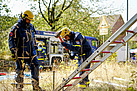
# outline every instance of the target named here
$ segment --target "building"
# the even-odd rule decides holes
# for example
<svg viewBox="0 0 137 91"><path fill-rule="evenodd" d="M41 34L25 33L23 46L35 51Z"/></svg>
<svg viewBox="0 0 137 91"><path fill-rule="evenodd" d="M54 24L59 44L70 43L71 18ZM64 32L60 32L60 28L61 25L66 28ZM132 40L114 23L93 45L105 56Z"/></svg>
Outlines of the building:
<svg viewBox="0 0 137 91"><path fill-rule="evenodd" d="M110 27L112 34L114 34L124 23L124 21L121 15L120 14L118 15L111 15L105 16L108 23ZM122 62L121 61L123 62L127 61L127 50L126 46L123 46L119 49L118 49L116 53L117 53L117 58L118 62ZM120 35L118 39L114 41L120 41L125 37L126 33L122 33L124 34ZM114 48L112 47L116 46L116 44L112 44L111 43L110 48ZM99 17L99 20L101 20L101 17Z"/></svg>

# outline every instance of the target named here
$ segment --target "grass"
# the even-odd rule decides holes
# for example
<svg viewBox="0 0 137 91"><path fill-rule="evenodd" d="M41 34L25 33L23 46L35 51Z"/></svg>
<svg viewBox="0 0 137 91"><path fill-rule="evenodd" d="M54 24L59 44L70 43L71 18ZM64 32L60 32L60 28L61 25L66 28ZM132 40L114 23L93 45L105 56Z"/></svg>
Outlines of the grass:
<svg viewBox="0 0 137 91"><path fill-rule="evenodd" d="M136 84L137 78L136 74L137 70L137 64L125 63L119 63L111 61L106 61L91 73L89 74L90 84L91 82L90 87L86 88L84 91L133 91L137 90L137 82ZM55 89L62 81L64 77L64 79L66 78L76 69L76 65L73 63L72 62L69 66L66 64L65 64L58 66L54 67L53 69L55 72ZM40 86L47 91L53 91L53 71L47 70L40 73L41 78L40 79ZM10 84L14 82L13 78L12 80L9 79L7 80L0 81L0 91L12 91L15 89ZM104 83L94 82L94 80L97 80L105 82L120 84L126 86L128 87L123 87L112 85L111 85ZM32 86L24 86L24 91L32 91ZM114 80L113 77L121 78L126 80L127 81ZM78 90L77 85L70 91L76 91ZM31 79L25 79L24 82L27 83L27 82L30 83L31 81Z"/></svg>

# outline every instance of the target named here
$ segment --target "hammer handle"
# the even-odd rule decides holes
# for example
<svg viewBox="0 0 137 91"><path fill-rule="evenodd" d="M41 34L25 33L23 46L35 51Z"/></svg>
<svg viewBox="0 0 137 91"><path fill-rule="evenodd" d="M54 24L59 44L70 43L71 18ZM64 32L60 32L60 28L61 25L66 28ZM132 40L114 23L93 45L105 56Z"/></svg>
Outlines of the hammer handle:
<svg viewBox="0 0 137 91"><path fill-rule="evenodd" d="M59 36L60 41L63 42L62 38Z"/></svg>
<svg viewBox="0 0 137 91"><path fill-rule="evenodd" d="M59 36L60 41L63 42L62 38ZM68 49L65 47L65 50L69 53Z"/></svg>

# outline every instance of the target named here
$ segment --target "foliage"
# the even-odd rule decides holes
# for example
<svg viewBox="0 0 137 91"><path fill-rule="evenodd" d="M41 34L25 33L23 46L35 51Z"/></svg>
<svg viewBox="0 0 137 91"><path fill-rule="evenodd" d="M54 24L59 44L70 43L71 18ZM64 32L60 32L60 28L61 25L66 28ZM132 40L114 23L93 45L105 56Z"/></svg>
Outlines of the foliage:
<svg viewBox="0 0 137 91"><path fill-rule="evenodd" d="M17 21L17 18L15 17L11 17L7 14L10 12L10 9L6 7L8 6L5 4L0 3L0 11L1 9L0 14L0 59L4 59L4 55L9 54L10 53L8 49L8 42L9 28L12 28L10 27L14 25L13 24ZM2 16L1 14L5 12L4 11L6 12L5 15ZM1 12L2 11L4 12Z"/></svg>
<svg viewBox="0 0 137 91"><path fill-rule="evenodd" d="M135 91L137 90L136 86L137 88L137 71L133 71L130 73L132 73L131 77L132 79L130 83L129 81L130 87L126 90Z"/></svg>
<svg viewBox="0 0 137 91"><path fill-rule="evenodd" d="M130 47L130 49L136 49L137 47L137 42L135 41L130 40L128 43L129 43Z"/></svg>
<svg viewBox="0 0 137 91"><path fill-rule="evenodd" d="M90 11L89 7L85 7L80 3L83 1L79 0L74 0L70 7L65 10L61 13L60 17L57 17L60 19L54 20L51 21L57 21L55 22L50 22L50 17L54 17L51 15L51 13L49 17L49 14L48 16L49 10L50 9L46 8L43 10L43 14L42 12L38 13L38 14L35 19L34 24L36 28L36 29L40 30L49 31L55 31L59 30L63 27L67 27L71 29L73 31L81 32L82 34L86 36L90 36L98 38L101 42L101 44L103 40L103 36L101 35L99 35L99 31L98 28L100 21L99 22L99 17L91 17L92 15L93 14L98 12L98 14L102 14L100 9L98 10L100 11L96 10L92 10L92 8ZM55 8L55 11L57 12L52 11L50 11L56 14L53 14L55 18L55 16L59 15L62 9L62 5L64 4L60 3L56 5L56 7L52 7L52 5L49 5L53 8ZM109 34L105 36L105 40L106 39L111 35L110 28L109 30ZM49 24L53 24L54 25L54 29L51 25ZM100 7L98 7L102 9L102 13L103 11L103 8ZM45 7L48 7L50 6L46 6L44 3ZM104 11L104 14L109 14L107 13L109 12L105 13ZM97 6L94 7L98 8ZM46 0L45 3L47 3ZM51 7L50 10L52 10ZM39 3L40 5L40 0ZM44 19L43 17L44 14ZM99 2L98 0L97 2ZM107 7L103 7L105 8Z"/></svg>
<svg viewBox="0 0 137 91"><path fill-rule="evenodd" d="M38 1L40 10L35 16L35 18L32 22L37 30L51 31L55 31L59 30L63 27L67 27L71 29L73 31L81 32L84 36L90 36L98 38L101 42L101 44L103 40L103 36L99 35L99 32L98 27L100 22L98 18L99 17L90 17L95 14L101 15L99 14L112 14L112 12L110 11L106 12L103 10L110 8L110 5L104 7L99 5L100 0L90 0L90 4L88 5L84 5L83 3L85 2L82 0L63 0L63 3L62 0L46 0L48 1L40 0L34 0L34 2ZM7 12L7 14L4 16L5 18L2 17L1 21L3 24L1 22L2 27L3 30L1 31L2 39L0 40L5 40L5 42L0 42L2 44L0 44L2 48L0 49L5 50L9 47L5 47L5 43L6 43L8 46L7 41L8 36L7 38L8 33L7 29L11 27L17 20L15 17L9 17L8 14L9 11L10 13L10 9L7 8L3 8L3 10L5 9ZM32 7L31 9L36 12L37 11L35 7L36 4L32 4L31 3ZM111 34L110 30L109 33L109 34L105 36L105 39L107 39ZM3 19L5 20L6 18L6 21L3 21ZM4 7L7 7L5 4ZM3 36L5 36L6 40ZM2 4L1 5L2 7ZM43 7L44 6L46 7Z"/></svg>
<svg viewBox="0 0 137 91"><path fill-rule="evenodd" d="M103 36L101 35L99 35L99 31L98 28L100 21L99 22L99 17L88 17L86 16L90 14L89 13L88 11L79 11L79 12L73 8L69 8L71 9L67 9L69 10L63 13L65 14L61 17L64 17L60 20L64 22L58 22L60 23L64 23L61 25L65 25L62 27L68 27L73 31L77 32L81 32L84 36L90 36L95 37L102 42L103 40ZM105 36L105 39L107 39L111 34L110 30L108 34L108 35Z"/></svg>
<svg viewBox="0 0 137 91"><path fill-rule="evenodd" d="M3 0L1 0L0 5L0 15L3 13L9 13L10 11L10 10L7 6L7 5L2 3ZM2 13L2 11L3 11L3 12Z"/></svg>
<svg viewBox="0 0 137 91"><path fill-rule="evenodd" d="M114 60L116 63L117 59L116 61L117 56L117 52L113 53L107 60L109 61Z"/></svg>
<svg viewBox="0 0 137 91"><path fill-rule="evenodd" d="M111 8L111 4L107 6L103 6L98 4L103 1L97 0L88 0L91 2L87 2L87 0L57 0L48 0L46 1L42 0L38 0L40 12L41 16L45 21L50 28L49 30L54 31L56 31L65 26L69 26L68 25L72 26L77 29L77 28L83 32L84 31L87 33L90 33L87 31L87 32L82 28L85 27L93 27L97 29L96 27L100 20L92 21L94 19L90 19L92 15L97 14L95 15L106 14L112 14L112 10L116 12L118 10L113 7L114 9L112 9L109 11L107 10L107 12L105 11L104 10ZM85 5L85 2L90 4ZM95 26L95 23L97 25ZM103 0L106 1L108 0ZM87 30L88 30L89 29L85 29ZM98 35L97 32L96 34ZM94 24L93 23L94 21ZM84 26L81 26L82 25ZM93 34L94 36L94 33Z"/></svg>
<svg viewBox="0 0 137 91"><path fill-rule="evenodd" d="M50 31L50 26L48 26L47 21L46 23L40 14L39 12L36 16L35 14L35 17L33 18L35 18L33 22L32 20L33 25L34 25L36 30L49 31Z"/></svg>
<svg viewBox="0 0 137 91"><path fill-rule="evenodd" d="M0 58L4 57L2 56L8 54L9 54L8 48L9 50L8 43L8 37L10 29L8 29L12 27L10 26L14 26L13 25L17 20L18 19L14 17L4 16L0 16L0 24L1 22L0 29L0 55L1 53Z"/></svg>
<svg viewBox="0 0 137 91"><path fill-rule="evenodd" d="M56 31L55 26L56 28L56 22L58 22L60 18L64 11L65 11L70 7L74 0L64 0L63 4L60 5L60 7L56 7L58 3L59 4L60 4L60 0L53 0L55 1L49 0L49 3L48 1L44 1L42 0L42 2L46 9L44 9L44 14L42 11L41 4L41 0L38 0L40 12L42 16L47 23L51 28L51 30L52 30ZM61 9L58 9L59 8Z"/></svg>

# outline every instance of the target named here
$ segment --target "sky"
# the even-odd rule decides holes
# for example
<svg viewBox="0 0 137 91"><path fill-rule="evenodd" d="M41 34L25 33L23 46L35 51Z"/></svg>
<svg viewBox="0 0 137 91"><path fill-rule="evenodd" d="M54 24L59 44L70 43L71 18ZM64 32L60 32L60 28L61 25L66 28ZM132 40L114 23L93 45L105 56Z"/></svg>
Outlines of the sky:
<svg viewBox="0 0 137 91"><path fill-rule="evenodd" d="M15 15L17 14L21 14L19 13L26 11L24 10L30 9L30 6L28 6L28 0L8 0L10 1L10 3L6 3L11 10L11 13ZM117 8L121 8L123 6L124 11L119 13L122 15L124 21L127 22L127 0L109 0L106 2L104 2L104 5L106 3L106 5L109 3L113 2L114 3L113 6ZM128 20L132 17L137 13L137 0L128 0ZM36 8L39 9L38 6L38 4ZM21 2L23 1L23 3Z"/></svg>

